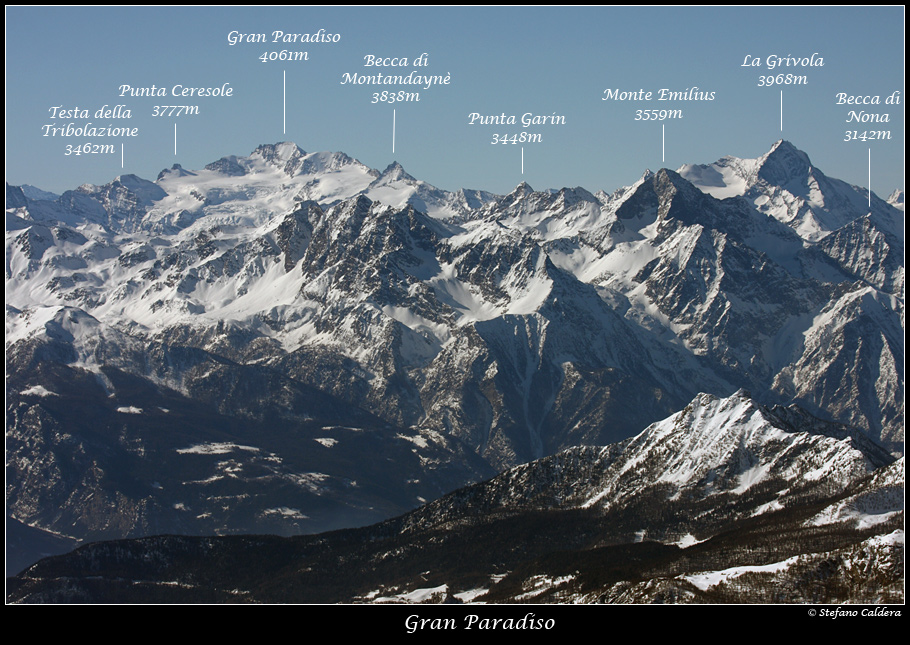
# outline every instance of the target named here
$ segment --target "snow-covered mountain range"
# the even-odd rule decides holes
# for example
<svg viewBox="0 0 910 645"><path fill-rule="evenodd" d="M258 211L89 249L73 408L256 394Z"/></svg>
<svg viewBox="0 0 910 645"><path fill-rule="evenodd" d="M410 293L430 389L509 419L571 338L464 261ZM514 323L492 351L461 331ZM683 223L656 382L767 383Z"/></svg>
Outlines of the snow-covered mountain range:
<svg viewBox="0 0 910 645"><path fill-rule="evenodd" d="M380 173L341 153L307 153L291 143L261 146L247 157L225 157L198 171L174 166L152 182L127 174L103 186L84 185L51 201L6 188L7 503L14 522L81 540L165 532L305 532L381 520L469 482L573 446L614 444L685 408L701 391L724 397L745 387L760 404L798 404L817 417L854 426L895 453L903 452L904 231L902 210L861 189L827 177L790 143L780 140L760 159L724 158L712 165L646 172L636 184L605 195L574 187L540 192L523 183L504 196L469 190L446 192L415 179L394 163Z"/></svg>

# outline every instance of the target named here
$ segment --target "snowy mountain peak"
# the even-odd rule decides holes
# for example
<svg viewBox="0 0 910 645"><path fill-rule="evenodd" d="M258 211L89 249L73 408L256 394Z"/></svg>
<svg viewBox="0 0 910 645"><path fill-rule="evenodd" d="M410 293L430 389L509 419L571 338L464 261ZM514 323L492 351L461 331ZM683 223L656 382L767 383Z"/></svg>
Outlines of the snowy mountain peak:
<svg viewBox="0 0 910 645"><path fill-rule="evenodd" d="M827 176L813 165L808 155L786 140L778 140L767 153L755 159L743 159L727 156L710 165L685 165L679 168L679 174L703 192L719 199L741 196L746 198L757 210L778 220L796 231L805 241L816 242L867 214L870 210L867 190ZM896 212L895 207L872 195L872 210L881 221L893 222ZM887 228L894 234L901 227L888 224Z"/></svg>
<svg viewBox="0 0 910 645"><path fill-rule="evenodd" d="M779 139L774 143L765 157L775 154L790 155L795 155L805 160L806 163L810 163L809 156L786 139Z"/></svg>
<svg viewBox="0 0 910 645"><path fill-rule="evenodd" d="M701 393L683 410L670 418L673 422L665 427L674 431L674 433L680 419L686 419L687 434L691 435L696 431L711 433L729 430L728 423L730 418L740 419L748 418L759 409L746 389L740 389L728 397L721 397L708 393ZM691 420L702 418L713 420L711 425L703 425L696 423L691 423ZM714 424L714 420L721 419L724 414L728 419ZM667 422L660 422L651 427L658 427Z"/></svg>
<svg viewBox="0 0 910 645"><path fill-rule="evenodd" d="M529 195L533 193L534 189L526 182L522 181L510 194L510 196L520 197L524 197Z"/></svg>
<svg viewBox="0 0 910 645"><path fill-rule="evenodd" d="M10 186L7 182L6 187L6 209L16 209L26 207L28 202L27 197L21 187L15 186ZM9 224L7 224L7 230L9 230Z"/></svg>
<svg viewBox="0 0 910 645"><path fill-rule="evenodd" d="M657 185L672 186L675 190L688 192L692 194L696 194L692 189L692 184L686 180L678 173L670 169L662 168L657 173L653 173L651 178Z"/></svg>
<svg viewBox="0 0 910 645"><path fill-rule="evenodd" d="M584 505L615 504L626 492L657 484L668 484L678 489L700 490L705 494L730 493L740 496L758 483L772 479L789 481L795 486L825 478L843 484L893 460L880 446L852 434L843 426L823 422L806 414L802 423L795 427L767 408L754 402L745 390L740 390L727 398L701 393L683 410L662 421L653 424L623 447L623 455L610 466L615 472Z"/></svg>
<svg viewBox="0 0 910 645"><path fill-rule="evenodd" d="M361 173L366 177L374 178L379 176L379 172L369 168L342 152L314 152L303 157L299 172L300 175L314 175L341 171L346 169L355 172Z"/></svg>
<svg viewBox="0 0 910 645"><path fill-rule="evenodd" d="M811 162L807 154L798 149L789 142L782 139L776 142L769 152L759 158L759 164L758 177L774 185L785 186L795 180L805 181L808 177L811 167Z"/></svg>
<svg viewBox="0 0 910 645"><path fill-rule="evenodd" d="M154 183L139 177L134 174L127 174L125 175L117 176L110 185L119 185L137 194L147 194L153 200L162 198L164 194L160 187Z"/></svg>
<svg viewBox="0 0 910 645"><path fill-rule="evenodd" d="M562 200L567 205L572 205L581 201L599 203L596 197L591 193L582 187L569 188L562 188L558 193L558 198Z"/></svg>
<svg viewBox="0 0 910 645"><path fill-rule="evenodd" d="M259 146L247 157L227 156L205 166L206 170L214 171L227 176L237 177L277 169L290 177L295 176L301 169L308 154L292 142L280 142L275 144L264 144Z"/></svg>
<svg viewBox="0 0 910 645"><path fill-rule="evenodd" d="M243 176L247 174L247 170L240 164L239 159L236 155L231 155L222 158L205 166L205 169L227 176Z"/></svg>
<svg viewBox="0 0 910 645"><path fill-rule="evenodd" d="M397 181L414 182L418 181L414 177L407 173L401 164L396 161L392 161L382 172L376 182L386 182Z"/></svg>
<svg viewBox="0 0 910 645"><path fill-rule="evenodd" d="M261 159L268 165L277 168L289 177L295 176L301 169L306 152L293 143L289 142L282 142L275 144L260 145L249 157L250 162L255 165L257 160Z"/></svg>
<svg viewBox="0 0 910 645"><path fill-rule="evenodd" d="M474 210L479 210L487 203L496 199L496 196L491 193L484 191L468 189L460 189L454 193L454 199L460 203L464 204L468 208Z"/></svg>
<svg viewBox="0 0 910 645"><path fill-rule="evenodd" d="M904 210L904 191L900 189L895 189L888 198L887 202L894 207L902 211Z"/></svg>
<svg viewBox="0 0 910 645"><path fill-rule="evenodd" d="M163 169L158 175L156 181L160 181L167 178L174 177L195 176L195 173L185 170L180 164L176 163L169 169Z"/></svg>
<svg viewBox="0 0 910 645"><path fill-rule="evenodd" d="M284 163L305 156L307 153L292 142L281 142L274 144L264 144L259 146L251 153L250 157L260 157L268 161L275 163Z"/></svg>
<svg viewBox="0 0 910 645"><path fill-rule="evenodd" d="M626 220L634 218L650 218L655 215L662 220L680 214L687 220L698 214L688 206L693 203L698 203L706 198L688 181L672 170L660 169L657 173L653 173L646 179L640 181L629 196L625 198L616 211L617 218Z"/></svg>
<svg viewBox="0 0 910 645"><path fill-rule="evenodd" d="M20 187L23 193L28 199L38 201L53 201L59 198L59 195L49 192L28 184L25 184Z"/></svg>

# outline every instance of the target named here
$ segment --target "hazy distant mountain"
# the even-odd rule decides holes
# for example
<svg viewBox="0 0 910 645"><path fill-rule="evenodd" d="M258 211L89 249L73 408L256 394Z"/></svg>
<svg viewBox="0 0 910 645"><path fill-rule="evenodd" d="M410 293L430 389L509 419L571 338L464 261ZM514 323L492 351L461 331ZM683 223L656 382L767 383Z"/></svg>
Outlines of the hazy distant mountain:
<svg viewBox="0 0 910 645"><path fill-rule="evenodd" d="M42 200L53 201L59 198L59 195L27 184L20 187L27 198L36 201Z"/></svg>

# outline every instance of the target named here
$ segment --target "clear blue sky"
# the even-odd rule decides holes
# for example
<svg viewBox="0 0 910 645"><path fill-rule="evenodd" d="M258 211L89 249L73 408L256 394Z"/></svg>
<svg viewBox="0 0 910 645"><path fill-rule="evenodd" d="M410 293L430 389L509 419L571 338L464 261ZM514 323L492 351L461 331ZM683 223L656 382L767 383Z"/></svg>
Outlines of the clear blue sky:
<svg viewBox="0 0 910 645"><path fill-rule="evenodd" d="M524 8L518 7L260 7L250 8L120 7L7 7L6 12L6 180L60 192L87 182L100 184L127 172L154 180L160 170L176 163L193 170L226 155L247 155L259 144L291 140L307 151L342 151L378 169L397 159L410 174L449 191L464 187L506 193L523 180L537 189L577 186L610 192L637 179L644 169L712 162L724 155L759 157L780 137L790 140L828 174L865 187L871 148L873 190L882 197L904 184L904 7L839 8L577 7ZM44 124L64 125L73 119L50 119L51 106L96 110L104 105L127 105L132 119L86 119L95 125L139 127L139 137L127 139L121 170L120 140L42 137ZM408 73L451 75L449 86L393 88L419 93L419 102L370 104L372 94L391 86L341 85L342 74ZM604 89L684 91L694 86L716 94L713 102L603 102ZM233 89L231 98L119 97L120 85L212 87L228 82ZM868 112L890 113L890 123L845 124L849 107L836 105L836 94L888 96L900 90L901 105L861 106ZM312 33L320 29L342 36L333 44L228 44L228 33ZM565 125L536 127L467 125L470 112L488 115L564 115ZM823 67L741 67L745 57L808 57L815 53L824 59ZM427 67L365 68L364 55L413 59L427 52ZM65 144L116 143L117 154L65 156ZM634 121L635 109L681 109L684 117L657 122ZM198 105L198 116L152 118L153 105ZM784 72L807 77L807 84L758 87L759 76ZM493 134L515 134L540 133L542 141L518 145L490 145ZM308 52L309 60L260 63L258 55L284 49ZM889 141L843 142L847 130L889 130ZM392 153L393 108L396 146ZM784 107L781 132L781 88Z"/></svg>

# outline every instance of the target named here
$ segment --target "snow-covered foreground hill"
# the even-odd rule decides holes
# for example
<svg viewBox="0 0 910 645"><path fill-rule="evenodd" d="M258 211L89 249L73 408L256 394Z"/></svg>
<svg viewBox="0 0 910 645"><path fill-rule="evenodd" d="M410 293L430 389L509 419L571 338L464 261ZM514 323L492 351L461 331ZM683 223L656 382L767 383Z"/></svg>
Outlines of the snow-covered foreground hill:
<svg viewBox="0 0 910 645"><path fill-rule="evenodd" d="M489 481L456 491L405 515L370 527L307 537L281 538L211 538L161 537L88 545L66 556L43 560L9 583L14 602L316 602L320 603L527 602L727 602L897 603L903 601L903 458L895 461L882 447L846 427L821 421L796 408L767 408L739 392L725 399L701 393L682 411L654 424L633 438L603 447L578 447L508 470Z"/></svg>

